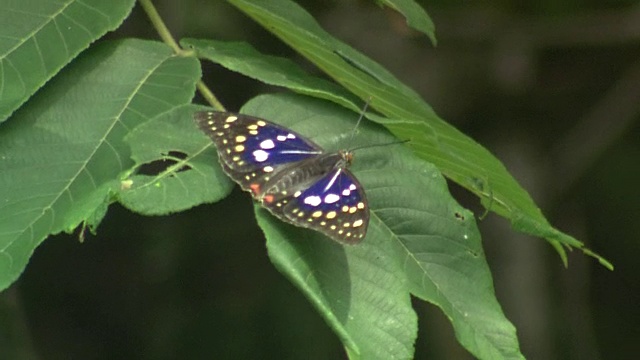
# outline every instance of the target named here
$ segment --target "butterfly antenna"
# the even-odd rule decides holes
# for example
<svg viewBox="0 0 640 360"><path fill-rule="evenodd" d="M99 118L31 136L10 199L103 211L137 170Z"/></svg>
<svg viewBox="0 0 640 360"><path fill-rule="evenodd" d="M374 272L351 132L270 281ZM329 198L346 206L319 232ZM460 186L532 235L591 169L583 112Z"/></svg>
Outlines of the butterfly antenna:
<svg viewBox="0 0 640 360"><path fill-rule="evenodd" d="M351 149L351 151L361 150L362 149L376 147L387 146L392 145L403 144L411 141L408 139L405 140L398 140L386 143L382 143L365 145L357 147Z"/></svg>
<svg viewBox="0 0 640 360"><path fill-rule="evenodd" d="M356 131L366 112L370 103L371 99L371 97L369 97L365 103L361 111L360 115L352 132L350 139L348 143L349 145L353 144L353 141L355 137Z"/></svg>
<svg viewBox="0 0 640 360"><path fill-rule="evenodd" d="M369 96L363 107L360 115L352 132L351 137L348 144L352 144L355 137L356 131L366 112L371 101L372 97ZM361 149L375 147L393 145L406 143L411 140L398 140L393 142L378 144L373 144L361 146L353 148L349 147L350 151L360 150Z"/></svg>

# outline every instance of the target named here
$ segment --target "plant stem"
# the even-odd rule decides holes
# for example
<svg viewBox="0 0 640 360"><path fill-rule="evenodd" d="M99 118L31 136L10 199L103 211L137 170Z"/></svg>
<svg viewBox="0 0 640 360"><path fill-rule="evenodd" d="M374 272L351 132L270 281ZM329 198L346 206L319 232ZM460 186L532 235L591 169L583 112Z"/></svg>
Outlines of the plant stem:
<svg viewBox="0 0 640 360"><path fill-rule="evenodd" d="M140 3L154 27L163 41L165 43L172 48L175 53L180 56L190 56L195 52L187 52L183 50L173 37L151 0L139 0ZM221 102L216 97L201 79L197 84L198 90L207 101L210 104L215 108L224 111L225 109Z"/></svg>
<svg viewBox="0 0 640 360"><path fill-rule="evenodd" d="M139 2L147 14L151 22L155 28L159 35L162 40L173 49L176 54L180 54L184 51L182 49L173 37L154 6L151 0L139 0Z"/></svg>

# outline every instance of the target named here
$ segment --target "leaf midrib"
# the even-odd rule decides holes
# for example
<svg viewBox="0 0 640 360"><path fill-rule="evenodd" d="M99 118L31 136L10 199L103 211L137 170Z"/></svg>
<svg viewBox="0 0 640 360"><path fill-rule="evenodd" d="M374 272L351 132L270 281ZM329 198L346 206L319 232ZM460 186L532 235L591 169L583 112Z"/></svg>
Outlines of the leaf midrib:
<svg viewBox="0 0 640 360"><path fill-rule="evenodd" d="M64 187L60 189L58 195L53 198L47 205L42 208L42 216L38 216L32 221L26 225L23 231L16 232L18 235L7 242L6 246L0 249L0 254L5 254L11 259L9 269L11 269L13 265L13 261L10 255L6 253L6 249L12 246L17 240L23 236L28 229L32 229L35 224L50 210L53 210L55 204L65 192L68 192L71 186L79 176L86 168L97 152L106 143L108 143L107 138L123 114L144 84L151 76L167 59L162 59L156 66L152 67L133 90L122 108L116 115L112 124L108 127L103 136L99 139L98 144L85 160L81 162L77 172L72 176Z"/></svg>

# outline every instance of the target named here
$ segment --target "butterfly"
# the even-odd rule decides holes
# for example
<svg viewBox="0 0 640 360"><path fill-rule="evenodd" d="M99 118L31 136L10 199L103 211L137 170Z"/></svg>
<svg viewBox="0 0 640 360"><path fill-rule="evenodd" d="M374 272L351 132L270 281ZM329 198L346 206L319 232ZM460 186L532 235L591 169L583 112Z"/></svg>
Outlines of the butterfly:
<svg viewBox="0 0 640 360"><path fill-rule="evenodd" d="M328 152L307 138L287 128L257 117L227 112L202 111L194 113L194 118L200 129L212 139L217 149L220 163L225 173L275 216L288 223L318 231L341 243L356 244L365 238L370 216L364 189L348 168L353 160L353 151Z"/></svg>

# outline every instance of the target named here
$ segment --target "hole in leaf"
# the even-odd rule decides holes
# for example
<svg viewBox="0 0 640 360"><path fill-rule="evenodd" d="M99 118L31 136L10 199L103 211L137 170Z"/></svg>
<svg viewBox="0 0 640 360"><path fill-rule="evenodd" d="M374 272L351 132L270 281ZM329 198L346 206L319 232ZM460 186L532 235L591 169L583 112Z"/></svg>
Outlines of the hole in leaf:
<svg viewBox="0 0 640 360"><path fill-rule="evenodd" d="M137 173L141 175L146 175L151 176L160 174L167 171L177 172L181 172L190 170L191 168L187 163L183 163L179 168L174 168L175 165L182 162L182 160L187 159L187 154L177 151L170 151L167 153L162 155L164 159L157 160L144 164L140 166Z"/></svg>

